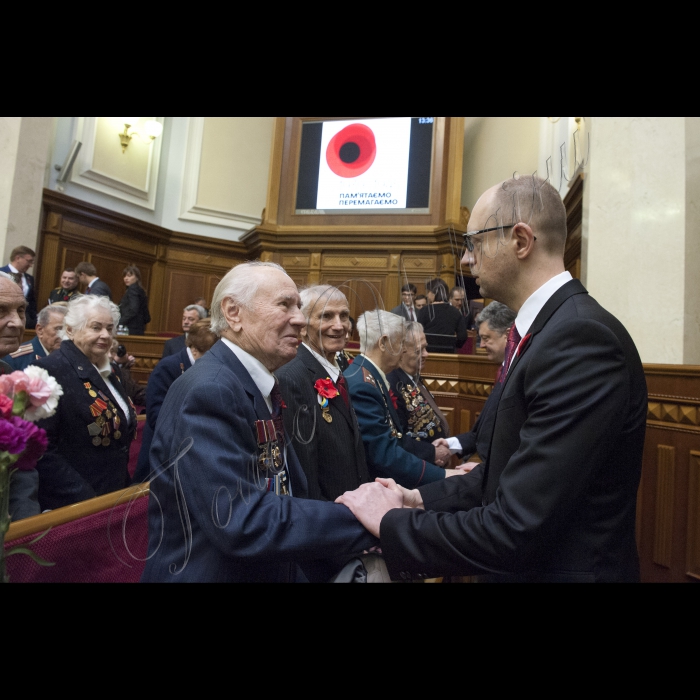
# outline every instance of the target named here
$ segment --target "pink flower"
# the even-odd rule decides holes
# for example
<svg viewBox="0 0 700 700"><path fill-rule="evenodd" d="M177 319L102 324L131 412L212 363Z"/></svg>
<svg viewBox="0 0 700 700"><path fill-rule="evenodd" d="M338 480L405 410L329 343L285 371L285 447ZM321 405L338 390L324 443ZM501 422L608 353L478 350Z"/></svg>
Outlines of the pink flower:
<svg viewBox="0 0 700 700"><path fill-rule="evenodd" d="M24 376L28 378L26 391L30 398L30 402L33 407L39 407L45 405L51 396L51 388L41 379L37 377L29 377L26 375Z"/></svg>
<svg viewBox="0 0 700 700"><path fill-rule="evenodd" d="M0 394L0 418L5 419L9 419L12 415L14 404L13 400L4 394Z"/></svg>

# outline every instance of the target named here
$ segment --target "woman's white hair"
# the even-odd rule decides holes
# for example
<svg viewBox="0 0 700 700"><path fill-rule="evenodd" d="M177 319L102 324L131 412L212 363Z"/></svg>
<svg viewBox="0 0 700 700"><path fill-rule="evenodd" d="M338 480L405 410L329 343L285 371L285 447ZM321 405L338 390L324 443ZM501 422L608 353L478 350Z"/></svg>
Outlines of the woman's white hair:
<svg viewBox="0 0 700 700"><path fill-rule="evenodd" d="M211 331L219 336L230 327L222 312L221 306L225 299L230 298L240 307L250 310L261 285L265 280L265 276L258 273L263 268L271 268L287 273L282 267L274 263L260 262L248 262L233 268L221 281L215 291L212 302L211 315Z"/></svg>
<svg viewBox="0 0 700 700"><path fill-rule="evenodd" d="M121 318L119 307L110 301L108 297L92 295L81 295L73 298L68 305L68 311L65 317L64 326L60 336L65 340L69 339L68 333L68 329L73 333L83 330L86 326L92 314L98 310L103 310L108 312L112 316L115 334Z"/></svg>
<svg viewBox="0 0 700 700"><path fill-rule="evenodd" d="M377 348L382 338L386 336L389 340L390 350L397 354L402 351L402 346L406 331L406 322L403 317L383 310L377 310L361 315L357 323L357 329L360 337L361 353L371 352Z"/></svg>

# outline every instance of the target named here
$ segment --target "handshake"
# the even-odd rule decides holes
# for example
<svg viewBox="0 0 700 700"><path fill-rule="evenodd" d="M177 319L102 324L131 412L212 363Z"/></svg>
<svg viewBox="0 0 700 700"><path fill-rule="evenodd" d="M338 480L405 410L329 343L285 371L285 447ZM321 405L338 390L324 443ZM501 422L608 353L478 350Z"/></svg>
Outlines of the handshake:
<svg viewBox="0 0 700 700"><path fill-rule="evenodd" d="M437 439L433 444L436 454L435 465L442 467L447 467L453 455L453 451L450 447L447 439ZM458 465L454 470L448 469L448 476L462 475L470 472L473 468L477 466L477 462Z"/></svg>

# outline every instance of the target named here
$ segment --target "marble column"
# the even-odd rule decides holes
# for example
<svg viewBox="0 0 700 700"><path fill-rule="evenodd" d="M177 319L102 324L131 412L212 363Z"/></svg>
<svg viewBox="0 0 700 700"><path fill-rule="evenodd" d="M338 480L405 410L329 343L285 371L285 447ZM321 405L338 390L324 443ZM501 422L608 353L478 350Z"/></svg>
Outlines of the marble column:
<svg viewBox="0 0 700 700"><path fill-rule="evenodd" d="M589 122L591 137L591 155L587 170L584 205L582 277L591 295L623 322L634 339L645 363L674 364L700 364L700 298L697 282L700 252L700 117L590 117Z"/></svg>
<svg viewBox="0 0 700 700"><path fill-rule="evenodd" d="M53 117L0 117L0 250L2 254L2 264L6 263L13 248L23 244L37 250L42 196L50 164L49 151L53 135Z"/></svg>

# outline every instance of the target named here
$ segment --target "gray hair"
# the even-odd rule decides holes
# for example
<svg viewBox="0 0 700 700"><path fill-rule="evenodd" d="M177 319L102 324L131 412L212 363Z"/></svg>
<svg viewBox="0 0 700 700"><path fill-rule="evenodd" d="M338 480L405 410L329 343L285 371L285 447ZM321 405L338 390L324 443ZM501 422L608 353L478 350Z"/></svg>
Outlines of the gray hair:
<svg viewBox="0 0 700 700"><path fill-rule="evenodd" d="M257 274L260 269L271 268L287 273L281 266L274 263L258 262L249 262L240 265L229 271L216 288L212 301L211 318L211 331L219 336L229 328L228 324L222 312L221 306L225 299L230 298L239 306L250 310L261 285L265 280L265 276Z"/></svg>
<svg viewBox="0 0 700 700"><path fill-rule="evenodd" d="M9 274L4 272L0 272L0 279L7 279L13 282L14 283L16 283L15 279Z"/></svg>
<svg viewBox="0 0 700 700"><path fill-rule="evenodd" d="M65 317L64 326L62 333L62 339L69 339L67 333L68 327L73 332L83 330L88 323L90 314L98 310L103 310L108 312L112 316L115 332L121 318L119 307L110 301L108 297L93 295L80 295L75 297L69 302L68 311Z"/></svg>
<svg viewBox="0 0 700 700"><path fill-rule="evenodd" d="M45 328L50 322L50 318L52 314L60 315L65 318L68 312L68 308L64 306L56 306L50 305L40 311L37 317L37 325L40 325Z"/></svg>
<svg viewBox="0 0 700 700"><path fill-rule="evenodd" d="M197 312L201 320L207 319L208 315L206 309L199 305L194 304L188 306L183 310L186 312L193 311Z"/></svg>
<svg viewBox="0 0 700 700"><path fill-rule="evenodd" d="M392 346L395 353L399 353L406 333L406 321L402 316L381 310L377 310L361 315L357 323L357 327L360 338L362 353L371 352L377 348L382 337L386 336Z"/></svg>
<svg viewBox="0 0 700 700"><path fill-rule="evenodd" d="M493 301L477 317L476 322L479 327L483 322L487 322L491 330L502 335L507 334L515 321L517 314L508 307L501 303Z"/></svg>
<svg viewBox="0 0 700 700"><path fill-rule="evenodd" d="M308 321L320 300L324 306L331 301L339 301L348 305L347 296L337 288L331 285L319 285L306 288L300 291L302 306L301 310L308 323Z"/></svg>

